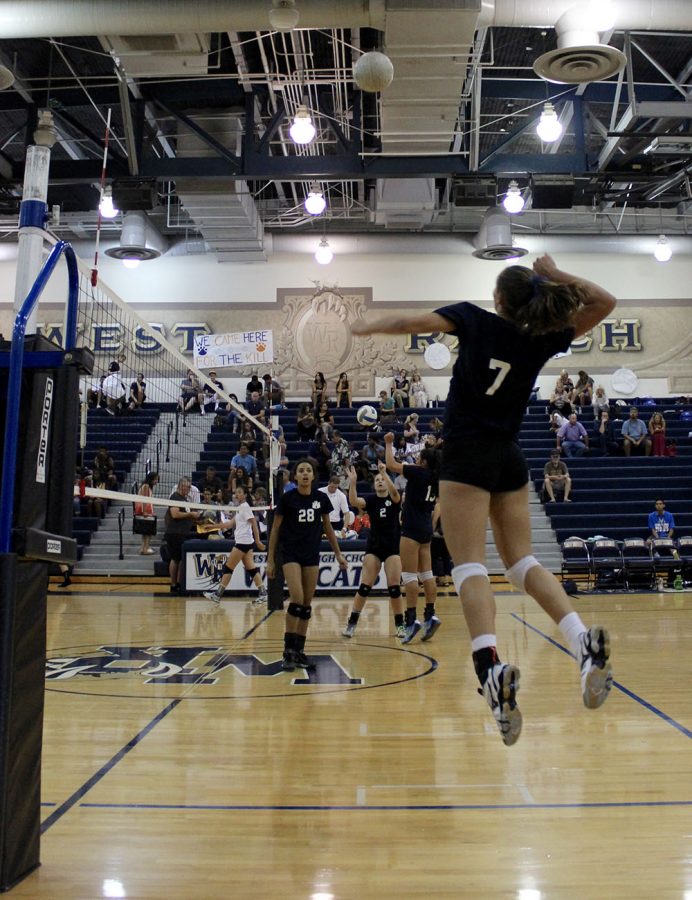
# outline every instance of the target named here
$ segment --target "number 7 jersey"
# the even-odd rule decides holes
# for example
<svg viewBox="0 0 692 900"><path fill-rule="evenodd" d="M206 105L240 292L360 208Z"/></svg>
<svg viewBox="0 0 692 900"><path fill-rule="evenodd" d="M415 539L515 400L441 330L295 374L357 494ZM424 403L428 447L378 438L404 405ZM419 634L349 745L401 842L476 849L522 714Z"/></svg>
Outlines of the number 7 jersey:
<svg viewBox="0 0 692 900"><path fill-rule="evenodd" d="M452 333L459 338L458 357L454 364L445 413L444 438L455 440L486 434L490 431L514 437L519 431L530 393L544 364L557 353L566 351L574 338L573 327L543 335L532 336L519 330L514 324L494 313L467 302L437 308L437 313L455 325Z"/></svg>

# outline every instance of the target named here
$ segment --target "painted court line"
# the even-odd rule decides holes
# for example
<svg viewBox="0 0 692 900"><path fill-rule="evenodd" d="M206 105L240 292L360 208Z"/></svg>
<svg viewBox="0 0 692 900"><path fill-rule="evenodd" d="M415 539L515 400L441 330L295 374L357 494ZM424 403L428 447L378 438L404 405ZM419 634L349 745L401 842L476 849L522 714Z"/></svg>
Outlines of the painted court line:
<svg viewBox="0 0 692 900"><path fill-rule="evenodd" d="M296 804L275 805L269 804L230 804L226 805L192 804L185 805L140 803L81 803L79 808L100 809L180 810L221 811L391 811L406 810L414 811L437 810L523 810L598 809L663 808L692 807L692 799L682 801L633 801L554 803L465 804L416 804L370 805L365 806L345 804L340 805Z"/></svg>
<svg viewBox="0 0 692 900"><path fill-rule="evenodd" d="M688 738L692 738L692 731L666 714L661 710L621 684L614 680L612 685L622 693L634 700L646 709L680 732ZM529 629L569 656L574 660L574 656L561 644L528 622L516 613L511 613L510 615Z"/></svg>

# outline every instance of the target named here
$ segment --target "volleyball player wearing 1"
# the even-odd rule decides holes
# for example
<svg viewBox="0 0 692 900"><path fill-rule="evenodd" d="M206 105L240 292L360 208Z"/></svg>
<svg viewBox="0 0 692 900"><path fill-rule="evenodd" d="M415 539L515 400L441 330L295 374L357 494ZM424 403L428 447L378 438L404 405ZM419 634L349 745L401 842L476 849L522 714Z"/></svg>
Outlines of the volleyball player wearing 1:
<svg viewBox="0 0 692 900"><path fill-rule="evenodd" d="M385 464L379 461L377 474L374 479L375 495L364 498L358 497L356 492L357 474L353 465L348 468L349 486L349 504L359 511L367 510L371 525L371 532L366 547L362 568L360 583L346 627L342 633L344 637L352 637L355 632L359 618L382 564L384 568L397 636L402 639L406 636L400 584L401 580L401 559L399 553L401 496L388 475Z"/></svg>
<svg viewBox="0 0 692 900"><path fill-rule="evenodd" d="M400 641L407 645L421 629L421 624L417 617L417 602L420 580L426 600L422 640L427 641L433 636L441 623L435 612L437 589L431 563L432 518L437 500L438 488L439 451L427 448L421 451L416 465L403 464L395 459L393 450L394 434L390 432L385 435L385 464L388 469L404 476L407 480L402 510L402 523L400 545L402 576L406 600L406 634Z"/></svg>
<svg viewBox="0 0 692 900"><path fill-rule="evenodd" d="M234 516L229 522L224 523L223 531L235 527L234 538L235 544L225 563L221 580L214 591L203 592L206 598L218 604L231 579L235 568L241 561L258 590L257 597L252 600L253 604L260 604L266 601L267 595L259 570L255 565L253 552L255 548L262 553L266 548L261 541L256 519L248 502L245 488L239 485L234 492L234 498L238 507Z"/></svg>
<svg viewBox="0 0 692 900"><path fill-rule="evenodd" d="M452 574L470 634L473 660L482 693L491 708L505 744L512 745L519 737L523 719L516 703L520 672L515 665L503 665L497 656L495 630L495 603L485 564L485 526L489 516L496 544L507 570L507 577L514 586L531 595L557 624L580 667L583 704L596 709L606 700L612 684L609 638L605 627L586 628L557 579L532 556L527 467L516 439L536 376L549 358L568 349L574 338L588 332L613 311L616 301L610 293L595 284L559 270L547 254L534 262L533 270L520 266L508 267L498 277L493 296L497 315L468 303L454 304L425 315L391 316L372 324L358 322L351 328L355 334L440 332L451 333L459 338L459 354L454 366L446 407L442 466L440 475L441 509L447 543L455 565Z"/></svg>
<svg viewBox="0 0 692 900"><path fill-rule="evenodd" d="M347 563L341 552L329 518L333 506L325 494L317 490L317 470L309 459L301 459L294 465L291 476L298 487L281 495L277 505L270 537L267 567L268 579L274 578L276 570L276 551L280 544L284 578L288 588L290 601L287 609L282 668L286 671L293 671L296 667L313 668L303 651L311 612L311 605L317 583L321 542L323 531L334 552L340 568L347 569Z"/></svg>

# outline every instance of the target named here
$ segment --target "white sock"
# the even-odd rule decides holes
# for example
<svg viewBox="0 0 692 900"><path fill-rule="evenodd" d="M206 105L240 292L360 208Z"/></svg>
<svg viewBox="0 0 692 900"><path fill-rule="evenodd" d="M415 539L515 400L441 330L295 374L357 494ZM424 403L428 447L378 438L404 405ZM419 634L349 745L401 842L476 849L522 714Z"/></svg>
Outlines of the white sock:
<svg viewBox="0 0 692 900"><path fill-rule="evenodd" d="M222 596L225 590L225 587L220 581L215 590L215 593L220 597Z"/></svg>
<svg viewBox="0 0 692 900"><path fill-rule="evenodd" d="M587 629L577 612L571 612L564 617L559 623L559 627L568 644L570 649L575 656L578 656L579 645L580 646L579 638Z"/></svg>
<svg viewBox="0 0 692 900"><path fill-rule="evenodd" d="M492 647L496 647L497 642L495 634L484 634L472 639L471 646L472 652L477 652L482 649Z"/></svg>

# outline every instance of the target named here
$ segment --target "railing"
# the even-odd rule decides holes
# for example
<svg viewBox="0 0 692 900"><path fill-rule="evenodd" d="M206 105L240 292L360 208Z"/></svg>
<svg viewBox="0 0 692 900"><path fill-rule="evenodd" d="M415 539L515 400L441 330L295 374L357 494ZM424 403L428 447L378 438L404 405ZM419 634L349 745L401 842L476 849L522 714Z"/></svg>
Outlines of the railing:
<svg viewBox="0 0 692 900"><path fill-rule="evenodd" d="M68 295L64 350L73 350L76 342L79 281L77 261L74 251L69 243L60 241L52 249L15 319L11 344L2 469L2 492L0 498L0 553L9 553L11 548L11 529L13 518L17 457L20 405L21 384L24 356L24 341L28 320L60 258L64 252L68 271Z"/></svg>
<svg viewBox="0 0 692 900"><path fill-rule="evenodd" d="M174 443L177 445L179 442L179 421L181 413L179 408L176 408L175 417L175 428Z"/></svg>
<svg viewBox="0 0 692 900"><path fill-rule="evenodd" d="M122 506L118 514L119 545L119 560L124 560L123 528L123 526L125 519L125 508Z"/></svg>
<svg viewBox="0 0 692 900"><path fill-rule="evenodd" d="M162 440L163 439L159 438L156 444L156 467L155 471L158 473L161 471L160 460L162 449Z"/></svg>
<svg viewBox="0 0 692 900"><path fill-rule="evenodd" d="M165 460L167 464L170 462L171 437L173 429L173 423L169 421L167 425L166 434L166 456ZM177 437L176 442L177 444Z"/></svg>

